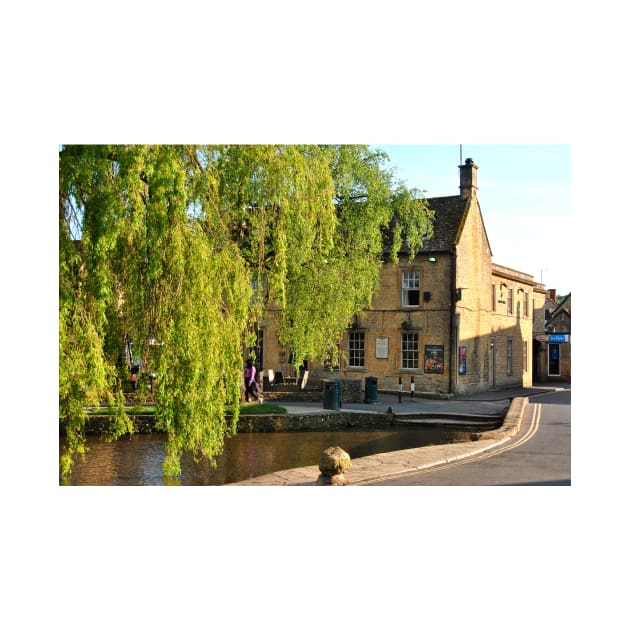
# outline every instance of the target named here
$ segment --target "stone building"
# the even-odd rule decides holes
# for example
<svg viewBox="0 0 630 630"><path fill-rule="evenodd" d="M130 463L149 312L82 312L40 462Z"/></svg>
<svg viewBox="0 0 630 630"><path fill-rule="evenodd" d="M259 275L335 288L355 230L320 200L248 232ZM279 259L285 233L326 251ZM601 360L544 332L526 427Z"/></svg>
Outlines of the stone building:
<svg viewBox="0 0 630 630"><path fill-rule="evenodd" d="M535 380L542 382L571 382L571 293L558 303L556 299L556 291L552 289L545 292L545 297L543 305L535 322L534 329L535 363Z"/></svg>
<svg viewBox="0 0 630 630"><path fill-rule="evenodd" d="M412 260L402 250L397 265L386 260L382 267L380 286L369 309L362 312L345 333L339 347L340 365L333 370L337 378L353 380L377 377L379 390L398 390L401 384L404 392L433 395L460 394L510 386L532 386L533 326L535 309L541 307L540 290L532 275L493 263L491 247L485 227L477 194L477 166L470 157L460 167L460 195L427 199L429 206L435 211L434 234ZM257 353L263 360L262 368L292 376L288 349L279 347L271 324L266 329ZM330 370L311 361L308 366L309 374L318 377L331 378Z"/></svg>

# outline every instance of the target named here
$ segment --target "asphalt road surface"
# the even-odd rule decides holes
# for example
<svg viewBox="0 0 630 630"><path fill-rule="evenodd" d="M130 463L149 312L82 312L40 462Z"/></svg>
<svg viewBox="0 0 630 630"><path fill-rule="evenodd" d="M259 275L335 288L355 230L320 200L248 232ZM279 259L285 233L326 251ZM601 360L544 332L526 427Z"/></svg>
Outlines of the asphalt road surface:
<svg viewBox="0 0 630 630"><path fill-rule="evenodd" d="M365 485L393 486L411 486L415 485L436 486L538 485L554 486L571 485L571 393L568 389L530 397L519 434L498 448L470 459L438 467L422 472L415 472Z"/></svg>

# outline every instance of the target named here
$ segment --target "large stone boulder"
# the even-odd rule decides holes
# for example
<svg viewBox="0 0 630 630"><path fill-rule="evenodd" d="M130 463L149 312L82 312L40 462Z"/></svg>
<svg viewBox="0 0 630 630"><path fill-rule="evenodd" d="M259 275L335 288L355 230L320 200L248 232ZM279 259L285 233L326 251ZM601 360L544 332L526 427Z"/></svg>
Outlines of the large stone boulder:
<svg viewBox="0 0 630 630"><path fill-rule="evenodd" d="M349 454L337 446L327 448L320 456L319 468L321 473L318 479L318 485L346 485L347 482L343 474L351 468L351 462Z"/></svg>

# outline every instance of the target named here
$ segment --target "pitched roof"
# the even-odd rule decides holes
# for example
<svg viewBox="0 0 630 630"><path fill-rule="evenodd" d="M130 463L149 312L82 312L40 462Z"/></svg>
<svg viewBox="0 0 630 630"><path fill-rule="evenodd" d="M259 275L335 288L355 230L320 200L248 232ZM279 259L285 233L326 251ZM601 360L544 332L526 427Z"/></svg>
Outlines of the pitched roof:
<svg viewBox="0 0 630 630"><path fill-rule="evenodd" d="M425 200L427 204L435 213L433 220L433 236L425 241L420 251L424 253L450 250L451 246L457 244L457 239L465 218L468 205L468 199L462 198L459 194L452 197L435 197ZM385 230L383 235L385 252L390 252L393 238L392 225L389 230ZM407 243L404 241L399 253L404 254L408 253Z"/></svg>
<svg viewBox="0 0 630 630"><path fill-rule="evenodd" d="M461 231L464 225L470 206L471 199L477 197L463 197L459 195L442 197L426 198L424 202L434 211L433 230L433 237L425 241L419 253L442 252L450 250L452 246L457 245ZM384 246L385 252L390 252L392 243L392 230L390 225L390 229L384 232ZM399 253L404 254L409 252L405 241ZM489 240L486 232L482 214L481 223L489 245ZM480 214L481 209L477 201Z"/></svg>
<svg viewBox="0 0 630 630"><path fill-rule="evenodd" d="M440 197L425 199L429 206L435 212L434 221L434 232L432 238L427 241L423 247L423 251L440 250L448 249L455 244L465 215L468 203L468 199L457 195L456 196Z"/></svg>
<svg viewBox="0 0 630 630"><path fill-rule="evenodd" d="M557 306L551 314L551 320L563 311L567 313L570 318L571 311L571 293L569 293Z"/></svg>
<svg viewBox="0 0 630 630"><path fill-rule="evenodd" d="M434 211L433 234L431 238L425 241L420 251L424 253L450 250L452 246L456 244L468 207L468 199L456 196L429 198L425 199L428 206ZM384 234L385 242L385 251L389 252L392 245L392 232L391 228ZM400 253L404 254L408 253L407 241L404 241Z"/></svg>

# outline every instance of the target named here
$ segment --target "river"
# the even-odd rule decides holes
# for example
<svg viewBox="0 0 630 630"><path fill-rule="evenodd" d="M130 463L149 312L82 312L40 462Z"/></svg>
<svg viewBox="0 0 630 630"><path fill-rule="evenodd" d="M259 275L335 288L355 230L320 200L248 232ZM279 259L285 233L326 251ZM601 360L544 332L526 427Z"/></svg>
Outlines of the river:
<svg viewBox="0 0 630 630"><path fill-rule="evenodd" d="M216 458L216 469L205 459L196 463L188 452L181 461L182 473L177 480L165 480L162 474L165 438L163 434L136 434L108 443L96 436L88 436L87 445L89 449L84 462L77 458L68 485L86 486L91 485L105 486L114 485L132 486L151 485L222 485L245 480L265 474L291 468L317 465L322 451L331 446L340 446L354 458L380 453L435 444L442 444L468 440L469 433L423 426L400 426L384 429L301 432L245 433L226 439L224 452Z"/></svg>

